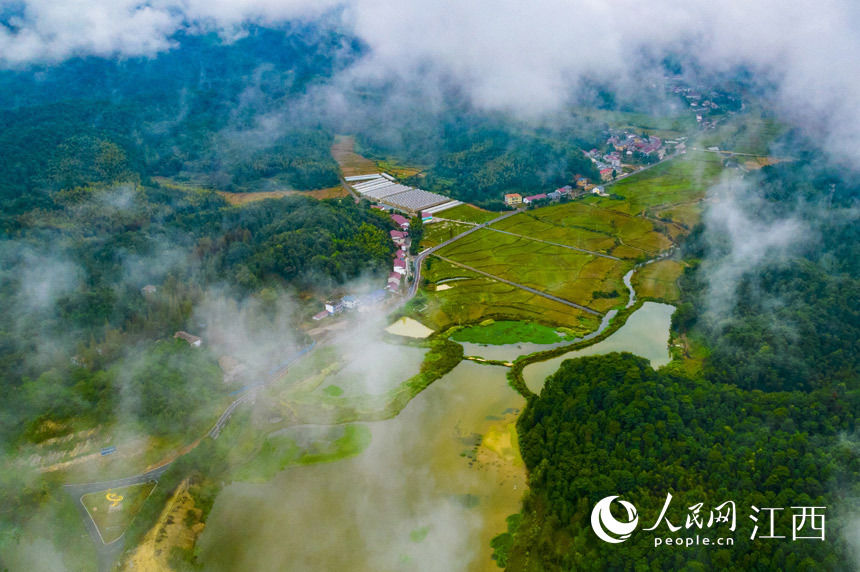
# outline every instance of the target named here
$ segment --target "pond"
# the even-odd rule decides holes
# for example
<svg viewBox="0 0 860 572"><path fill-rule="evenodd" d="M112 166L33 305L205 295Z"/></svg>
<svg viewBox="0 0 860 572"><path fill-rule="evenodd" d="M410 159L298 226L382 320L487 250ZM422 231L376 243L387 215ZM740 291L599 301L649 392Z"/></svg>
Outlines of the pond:
<svg viewBox="0 0 860 572"><path fill-rule="evenodd" d="M675 307L667 304L646 302L632 314L624 325L603 341L579 350L570 352L549 360L528 365L523 370L524 380L531 391L539 394L547 377L556 371L563 360L586 356L625 351L650 359L653 368L667 364L670 360L668 345L671 320Z"/></svg>

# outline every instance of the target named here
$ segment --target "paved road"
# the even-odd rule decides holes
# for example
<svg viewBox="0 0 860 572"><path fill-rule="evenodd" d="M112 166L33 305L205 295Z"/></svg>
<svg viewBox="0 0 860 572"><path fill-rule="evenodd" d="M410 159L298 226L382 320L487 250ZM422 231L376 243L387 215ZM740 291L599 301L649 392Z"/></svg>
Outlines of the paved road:
<svg viewBox="0 0 860 572"><path fill-rule="evenodd" d="M134 476L106 481L78 484L64 484L64 489L72 498L77 510L80 514L97 552L98 568L100 572L106 572L111 570L116 559L123 552L125 533L110 543L104 542L98 529L82 501L82 497L87 494L144 483L158 479L167 469L171 463L167 463L150 471Z"/></svg>
<svg viewBox="0 0 860 572"><path fill-rule="evenodd" d="M593 309L570 301L535 289L527 286L510 281L500 277L496 276L444 257L438 254L433 254L437 257L447 262L506 284L566 305L578 309L596 316L602 316L603 314Z"/></svg>
<svg viewBox="0 0 860 572"><path fill-rule="evenodd" d="M477 224L468 230L440 244L425 250L420 253L414 258L413 265L413 280L408 293L404 301L405 302L413 298L417 292L417 289L421 282L421 274L423 263L426 257L447 246L481 229L521 212L520 209L508 212L490 221L481 224Z"/></svg>

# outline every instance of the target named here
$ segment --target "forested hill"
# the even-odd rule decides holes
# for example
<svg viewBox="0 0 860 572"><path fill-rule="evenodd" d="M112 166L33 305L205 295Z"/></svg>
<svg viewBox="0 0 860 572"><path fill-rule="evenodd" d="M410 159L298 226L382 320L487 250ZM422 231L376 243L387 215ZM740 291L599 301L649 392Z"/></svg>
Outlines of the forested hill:
<svg viewBox="0 0 860 572"><path fill-rule="evenodd" d="M338 167L328 152L333 135L320 125L321 117L308 117L304 111L291 112L311 86L323 83L360 53L360 47L337 31L307 24L283 30L252 29L248 35L228 45L215 35L177 37L178 47L151 59L135 58L118 62L95 58L77 59L42 69L0 71L0 203L7 212L20 203L46 205L43 192L88 182L108 182L113 172L98 171L100 164L129 171L144 181L153 176L176 177L219 189L255 188L269 184L300 189L326 188L338 184ZM80 164L88 165L95 172L81 173Z"/></svg>
<svg viewBox="0 0 860 572"><path fill-rule="evenodd" d="M857 180L834 169L821 166L821 157L807 156L798 161L767 167L751 179L747 198L738 206L752 213L750 225L791 219L799 228L787 252L771 253L756 264L749 263L749 257L736 259L728 229L716 223L696 228L684 246L684 254L692 263L681 282L683 301L673 319L675 326L708 346L710 354L705 361L705 375L710 381L731 383L747 389L778 390L829 388L837 394L860 388L860 310L856 303L860 296L860 190ZM718 316L709 311L715 268L731 263L748 270L739 275L736 291Z"/></svg>
<svg viewBox="0 0 860 572"><path fill-rule="evenodd" d="M645 360L626 353L567 360L547 382L539 398L530 403L519 422L520 445L529 473L530 491L506 562L510 570L855 570L842 528L860 491L860 458L855 447L839 437L855 433L860 397L838 398L826 391L765 393L655 372ZM751 540L753 507L826 506L826 541L791 540L791 517L780 518L777 534L788 535L788 540ZM609 544L597 538L591 528L590 513L597 500L616 494L638 508L640 527L622 544ZM690 507L699 502L705 523L712 509L726 500L735 500L738 513L735 533L726 526L684 528ZM735 538L734 546L654 547L654 537L698 536ZM666 517L682 530L672 534L663 522L656 531L643 531L656 522L669 492L674 496Z"/></svg>
<svg viewBox="0 0 860 572"><path fill-rule="evenodd" d="M89 186L61 191L51 196L52 208L28 211L8 221L10 227L0 241L0 303L8 317L0 326L0 399L16 405L0 415L0 447L50 420L57 427L74 418L110 423L114 413L109 406L116 391L103 373L139 344L148 345L179 330L199 328L191 319L207 292L220 291L239 300L249 297L270 302L280 292L305 288L322 294L339 283L376 272L379 278L388 270L394 248L387 232L394 227L388 217L350 199L321 201L299 196L230 207L215 192L125 184L111 187ZM141 289L149 284L158 290L146 295Z"/></svg>

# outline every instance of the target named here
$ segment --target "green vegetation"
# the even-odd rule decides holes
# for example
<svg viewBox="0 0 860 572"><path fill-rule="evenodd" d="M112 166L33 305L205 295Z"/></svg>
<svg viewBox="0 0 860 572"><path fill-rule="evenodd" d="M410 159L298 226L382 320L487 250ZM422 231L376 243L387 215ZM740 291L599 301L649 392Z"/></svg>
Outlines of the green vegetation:
<svg viewBox="0 0 860 572"><path fill-rule="evenodd" d="M828 388L838 396L857 387L860 368L860 312L854 302L860 295L860 243L854 207L860 195L858 183L845 180L840 174L820 165L817 156L763 168L754 179L755 189L749 205L737 206L757 215L757 221L762 224L775 217L793 217L805 225L805 238L797 241L793 255L766 261L740 275L732 296L721 301L719 320L712 313L711 275L720 264L731 264L732 237L724 227L694 229L685 246L685 254L695 261L681 279L682 303L673 319L676 328L707 344L710 351L703 368L707 379L765 391ZM827 205L799 209L798 204ZM822 216L820 208L827 208L827 216Z"/></svg>
<svg viewBox="0 0 860 572"><path fill-rule="evenodd" d="M656 570L696 563L706 568L791 569L849 569L845 540L839 533L839 511L828 512L828 542L794 542L789 550L779 550L780 544L749 540L753 524L746 516L753 506L841 506L828 483L842 482L840 497L859 494L860 457L850 444L839 439L839 434L856 431L857 395L845 402L822 390L814 393L788 392L767 394L654 372L645 360L626 353L569 360L548 381L540 397L530 401L518 424L522 456L529 470L530 490L523 504L523 516L508 554L508 567L519 570L624 569L636 565ZM675 497L667 515L670 522L683 525L687 507L702 501L707 511L725 500L735 500L738 512L735 543L731 551L695 546L682 552L654 550L652 533L637 529L621 550L596 538L589 523L590 509L598 499L615 494L634 503L645 526L654 523L669 491Z"/></svg>
<svg viewBox="0 0 860 572"><path fill-rule="evenodd" d="M371 434L369 426L351 424L334 428L334 435L330 429L308 442L306 438L293 437L291 433L271 435L266 438L256 456L235 471L235 479L242 481L262 482L270 480L279 472L290 466L330 462L359 454L370 444Z"/></svg>
<svg viewBox="0 0 860 572"><path fill-rule="evenodd" d="M126 530L156 486L155 481L141 484L101 491L84 495L81 500L97 527L104 543L109 544L121 536Z"/></svg>
<svg viewBox="0 0 860 572"><path fill-rule="evenodd" d="M602 312L617 304L617 300L593 297L593 292L624 289L621 278L631 264L552 245L482 229L442 249L438 254L501 278L525 285L589 307Z"/></svg>
<svg viewBox="0 0 860 572"><path fill-rule="evenodd" d="M390 386L377 393L368 392L359 380L356 388L346 391L341 396L317 390L327 379L336 380L343 386L350 384L348 376L360 377L354 372L348 372L345 376L341 371L346 365L335 349L307 358L313 365L308 365L300 372L292 372L285 378L286 388L281 388L280 384L270 389L273 413L289 417L304 423L335 424L386 419L395 416L414 396L455 367L463 358L463 349L461 345L442 338L429 338L425 340L402 343L406 347L428 348L420 367L420 372L411 376L404 370L402 378L387 381ZM387 351L394 351L393 347Z"/></svg>
<svg viewBox="0 0 860 572"><path fill-rule="evenodd" d="M666 161L647 170L613 184L607 188L607 192L624 197L623 201L608 198L588 199L593 203L605 208L631 214L645 213L654 216L654 209L700 200L708 188L715 183L722 170L722 160L718 154L690 150L683 156Z"/></svg>
<svg viewBox="0 0 860 572"><path fill-rule="evenodd" d="M500 213L484 210L469 204L462 204L450 209L445 210L438 214L439 218L468 222L479 223L487 222L499 216Z"/></svg>
<svg viewBox="0 0 860 572"><path fill-rule="evenodd" d="M576 337L572 332L550 327L539 323L531 322L507 321L498 321L488 320L479 324L458 329L451 335L451 339L460 342L467 342L498 345L522 342L528 342L542 344L550 344L570 340Z"/></svg>
<svg viewBox="0 0 860 572"><path fill-rule="evenodd" d="M424 234L420 245L422 249L435 246L470 229L471 225L448 221L436 221L428 224L424 228Z"/></svg>
<svg viewBox="0 0 860 572"><path fill-rule="evenodd" d="M110 422L118 402L121 376L130 401L144 413L146 430L165 432L165 423L182 419L182 408L195 409L208 402L221 374L207 350L196 353L181 342L152 346L154 340L171 337L176 330L199 331L192 311L215 283L252 295L262 304L277 307L277 290L287 286L326 282L333 285L374 267L382 274L388 267L393 247L386 234L392 223L373 211L359 207L350 200L321 202L298 197L264 201L237 208L228 206L213 192L158 188L101 188L83 187L55 194L55 210L22 214L16 239L0 242L0 300L14 318L0 327L0 375L5 380L0 395L18 405L0 420L0 437L18 438L23 428L33 440L56 436L44 430L47 421L62 424L71 418L83 419L92 424ZM32 296L34 280L46 284L46 297L38 300ZM157 286L153 293L140 292L146 283ZM40 354L39 346L52 348Z"/></svg>
<svg viewBox="0 0 860 572"><path fill-rule="evenodd" d="M671 303L677 302L681 296L678 286L678 281L684 269L684 265L680 262L666 259L654 262L637 269L632 278L632 284L639 297L653 299Z"/></svg>
<svg viewBox="0 0 860 572"><path fill-rule="evenodd" d="M356 137L364 154L376 158L401 157L404 162L427 165L428 169L406 182L429 190L439 192L484 207L500 210L504 209L503 194L507 192L519 192L525 195L533 194L549 187L556 187L570 183L576 174L598 179L594 166L580 151L597 132L590 129L585 133L569 126L536 129L517 125L498 117L488 117L474 112L451 108L437 115L432 112L411 110L411 117L403 121L395 141L381 129L369 129Z"/></svg>
<svg viewBox="0 0 860 572"><path fill-rule="evenodd" d="M780 123L757 105L742 114L737 114L721 124L714 132L704 134L696 143L703 148L714 146L737 153L744 153L762 155L770 155L772 144L787 132L787 127Z"/></svg>

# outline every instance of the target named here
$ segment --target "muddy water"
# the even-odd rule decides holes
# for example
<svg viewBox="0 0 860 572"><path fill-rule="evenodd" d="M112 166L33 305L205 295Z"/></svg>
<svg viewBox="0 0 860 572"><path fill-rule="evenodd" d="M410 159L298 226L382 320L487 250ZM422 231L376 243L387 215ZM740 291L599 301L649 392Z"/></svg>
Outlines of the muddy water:
<svg viewBox="0 0 860 572"><path fill-rule="evenodd" d="M604 340L580 350L567 353L555 358L526 366L523 371L524 380L531 391L539 394L546 378L557 370L562 361L578 357L625 351L647 358L655 369L671 361L668 346L671 316L676 307L670 305L651 302L646 302L631 315L623 326Z"/></svg>
<svg viewBox="0 0 860 572"><path fill-rule="evenodd" d="M200 542L202 562L206 570L440 570L498 570L490 558L489 540L505 528L505 517L517 511L525 486L525 473L519 458L511 463L511 450L498 450L506 444L506 433L525 401L506 384L506 369L463 362L412 400L397 418L370 424L373 440L367 450L355 457L330 463L287 469L265 485L233 484L226 487L217 499ZM474 447L477 434L489 436L495 447Z"/></svg>

